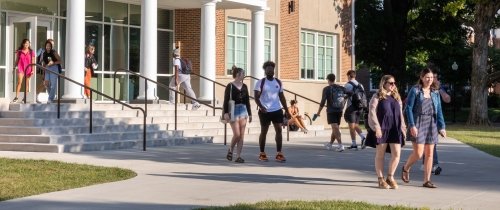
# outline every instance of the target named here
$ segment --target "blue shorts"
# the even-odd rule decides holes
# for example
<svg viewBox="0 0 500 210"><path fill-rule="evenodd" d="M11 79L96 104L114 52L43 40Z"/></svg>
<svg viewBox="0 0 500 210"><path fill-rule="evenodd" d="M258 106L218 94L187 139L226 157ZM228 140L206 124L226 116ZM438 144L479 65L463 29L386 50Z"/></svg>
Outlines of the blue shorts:
<svg viewBox="0 0 500 210"><path fill-rule="evenodd" d="M235 107L234 114L234 118L231 119L237 120L241 118L248 118L248 115L247 108L245 104L236 104Z"/></svg>

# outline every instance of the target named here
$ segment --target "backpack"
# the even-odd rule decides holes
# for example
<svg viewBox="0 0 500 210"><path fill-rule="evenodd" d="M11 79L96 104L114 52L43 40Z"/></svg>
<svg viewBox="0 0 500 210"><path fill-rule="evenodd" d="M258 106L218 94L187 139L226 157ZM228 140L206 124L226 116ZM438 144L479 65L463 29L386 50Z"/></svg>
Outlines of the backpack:
<svg viewBox="0 0 500 210"><path fill-rule="evenodd" d="M263 90L264 84L266 80L266 78L264 78L261 80L260 87L260 91L262 94ZM275 78L274 78L277 82L279 86L280 90L282 86L282 83L279 79Z"/></svg>
<svg viewBox="0 0 500 210"><path fill-rule="evenodd" d="M183 74L191 74L192 70L192 63L189 59L183 58L179 58L181 65L180 73L181 72Z"/></svg>
<svg viewBox="0 0 500 210"><path fill-rule="evenodd" d="M366 109L368 107L368 103L364 89L360 82L358 85L356 85L351 81L347 82L353 86L353 92L351 96L351 103L353 107L358 109L358 110L362 109Z"/></svg>
<svg viewBox="0 0 500 210"><path fill-rule="evenodd" d="M342 112L344 108L346 100L345 101L346 96L346 92L344 87L337 85L333 85L331 86L330 87L330 91L331 107L337 112Z"/></svg>

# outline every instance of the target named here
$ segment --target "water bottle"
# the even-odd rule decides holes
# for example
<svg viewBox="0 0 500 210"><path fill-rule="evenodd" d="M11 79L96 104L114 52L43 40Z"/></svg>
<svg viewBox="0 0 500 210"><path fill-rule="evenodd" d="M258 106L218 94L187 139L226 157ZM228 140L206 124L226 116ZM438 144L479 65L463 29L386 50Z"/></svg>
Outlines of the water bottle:
<svg viewBox="0 0 500 210"><path fill-rule="evenodd" d="M318 114L314 114L312 120L313 121L317 120L316 119L319 115Z"/></svg>

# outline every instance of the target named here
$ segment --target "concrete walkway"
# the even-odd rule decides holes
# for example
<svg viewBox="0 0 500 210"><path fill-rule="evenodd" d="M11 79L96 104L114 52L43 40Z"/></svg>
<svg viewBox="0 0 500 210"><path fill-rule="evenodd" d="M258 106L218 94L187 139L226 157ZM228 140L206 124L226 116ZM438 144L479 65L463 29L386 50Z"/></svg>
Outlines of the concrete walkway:
<svg viewBox="0 0 500 210"><path fill-rule="evenodd" d="M500 159L477 150L452 139L442 140L438 148L443 171L441 175L432 177L433 181L440 188L430 189L421 187L423 172L419 170L421 164L416 164L411 173L411 182L404 185L400 179L401 164L395 174L401 189L395 190L382 190L377 188L377 179L374 173L374 149L368 148L364 150L339 152L328 151L323 148L324 139L294 139L284 143L284 150L288 163L279 163L274 161L262 162L257 161L258 147L257 142L251 141L246 143L243 154L246 163L242 164L227 161L225 157L227 149L220 143L159 148L150 148L145 152L137 150L125 150L68 154L0 152L1 157L46 159L106 166L114 166L131 169L138 173L137 177L125 181L103 184L0 202L0 209L4 210L35 209L39 210L72 209L184 209L214 205L223 206L243 202L256 202L266 200L350 200L381 204L402 205L414 207L429 207L433 209L498 209L500 205ZM275 145L274 140L268 140L267 153L274 158ZM412 148L406 145L402 154L401 163L405 161ZM343 130L345 145L349 144L347 132Z"/></svg>

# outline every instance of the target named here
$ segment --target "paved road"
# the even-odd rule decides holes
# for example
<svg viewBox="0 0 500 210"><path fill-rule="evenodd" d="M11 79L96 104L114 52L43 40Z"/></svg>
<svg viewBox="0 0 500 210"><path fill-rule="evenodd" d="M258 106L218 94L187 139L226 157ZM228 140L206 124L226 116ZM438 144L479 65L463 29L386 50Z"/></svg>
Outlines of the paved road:
<svg viewBox="0 0 500 210"><path fill-rule="evenodd" d="M498 209L500 205L500 182L498 178L500 173L500 159L479 151L452 139L443 140L439 146L439 152L443 171L441 175L433 177L433 182L440 188L430 189L421 187L423 172L419 170L420 163L412 169L410 184L401 184L400 169L395 173L401 189L395 190L382 190L377 188L377 179L374 173L374 149L369 148L365 150L338 152L328 151L323 148L324 139L294 139L284 144L284 150L288 163L268 162L257 161L258 145L254 140L245 145L243 157L247 163L241 164L227 161L225 157L226 147L219 143L161 148L151 148L145 152L137 150L128 150L66 154L7 152L0 152L1 157L46 159L106 166L114 166L131 169L137 172L138 176L129 180L49 193L18 199L0 202L0 210L36 209L38 210L71 209L190 209L196 207L215 205L227 205L243 202L254 202L266 200L328 200L333 199L363 201L380 204L397 204L415 207L425 207L445 209ZM265 150L274 157L275 144L272 139ZM410 146L405 146L401 160L405 161L410 153ZM348 139L346 131L343 139Z"/></svg>

